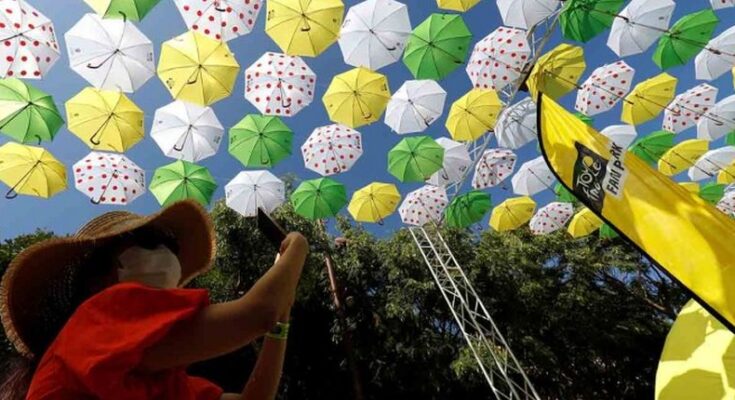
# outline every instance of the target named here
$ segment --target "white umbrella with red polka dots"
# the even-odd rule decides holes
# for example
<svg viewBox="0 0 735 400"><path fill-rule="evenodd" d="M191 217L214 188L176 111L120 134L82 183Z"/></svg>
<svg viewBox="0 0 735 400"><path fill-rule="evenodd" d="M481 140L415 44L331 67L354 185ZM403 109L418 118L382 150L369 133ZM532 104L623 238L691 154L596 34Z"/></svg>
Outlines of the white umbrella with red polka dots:
<svg viewBox="0 0 735 400"><path fill-rule="evenodd" d="M517 149L536 139L537 137L537 108L535 102L529 97L520 101L505 108L499 116L495 126L494 132L498 142L499 146L511 149Z"/></svg>
<svg viewBox="0 0 735 400"><path fill-rule="evenodd" d="M306 168L325 176L332 175L347 171L355 164L362 154L361 134L357 131L345 126L336 124L316 128L301 147L302 154Z"/></svg>
<svg viewBox="0 0 735 400"><path fill-rule="evenodd" d="M735 218L735 191L726 191L723 197L719 201L716 205L717 208L729 216Z"/></svg>
<svg viewBox="0 0 735 400"><path fill-rule="evenodd" d="M305 62L299 56L291 56L279 53L267 52L262 56L245 71L245 98L259 110L263 115L273 115L285 117L293 116L311 103L313 99L317 76Z"/></svg>
<svg viewBox="0 0 735 400"><path fill-rule="evenodd" d="M432 185L439 186L444 186L460 181L472 163L467 146L463 143L458 142L445 137L440 137L435 141L445 149L442 168L434 173L426 182Z"/></svg>
<svg viewBox="0 0 735 400"><path fill-rule="evenodd" d="M476 44L466 68L467 73L475 88L499 90L511 84L519 78L531 54L531 51L527 37L528 33L520 29L505 27L499 27Z"/></svg>
<svg viewBox="0 0 735 400"><path fill-rule="evenodd" d="M30 79L41 79L55 63L60 55L53 24L47 17L23 0L0 0L0 77L14 77Z"/></svg>
<svg viewBox="0 0 735 400"><path fill-rule="evenodd" d="M197 31L218 40L228 41L237 37L251 32L263 5L263 0L174 0L187 26L191 30Z"/></svg>
<svg viewBox="0 0 735 400"><path fill-rule="evenodd" d="M422 132L442 115L447 93L435 80L408 80L393 94L387 105L384 122L397 134L404 134Z"/></svg>
<svg viewBox="0 0 735 400"><path fill-rule="evenodd" d="M473 189L482 189L496 186L512 175L516 163L517 157L512 150L499 148L485 150L475 167L475 172L472 182Z"/></svg>
<svg viewBox="0 0 735 400"><path fill-rule="evenodd" d="M601 66L595 69L592 73L582 85L577 94L575 105L576 110L588 116L592 116L609 110L628 94L632 83L635 71L624 61L621 60L614 63Z"/></svg>
<svg viewBox="0 0 735 400"><path fill-rule="evenodd" d="M548 165L542 156L540 156L523 164L512 178L512 184L514 193L521 195L531 196L546 189L552 189L552 185L555 179Z"/></svg>
<svg viewBox="0 0 735 400"><path fill-rule="evenodd" d="M551 202L537 211L530 221L529 224L531 231L534 235L540 235L552 233L563 228L572 216L574 212L574 209L572 203L564 202Z"/></svg>
<svg viewBox="0 0 735 400"><path fill-rule="evenodd" d="M75 188L90 198L92 204L105 204L124 205L129 203L146 192L145 182L145 171L124 155L116 153L97 152L93 151L74 165Z"/></svg>
<svg viewBox="0 0 735 400"><path fill-rule="evenodd" d="M448 203L448 199L446 191L443 187L439 187L431 185L426 185L416 190L411 192L407 195L399 208L399 214L403 223L418 226L422 226L430 222L440 223L442 214Z"/></svg>
<svg viewBox="0 0 735 400"><path fill-rule="evenodd" d="M700 84L676 96L664 111L663 129L671 132L678 133L696 125L702 116L706 112L715 105L718 89L708 84Z"/></svg>

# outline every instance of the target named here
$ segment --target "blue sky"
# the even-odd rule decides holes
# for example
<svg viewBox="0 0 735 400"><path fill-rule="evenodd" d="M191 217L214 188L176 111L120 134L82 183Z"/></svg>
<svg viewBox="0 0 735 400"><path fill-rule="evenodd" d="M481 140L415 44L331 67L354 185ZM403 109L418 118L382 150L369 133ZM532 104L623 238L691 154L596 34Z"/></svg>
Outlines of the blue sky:
<svg viewBox="0 0 735 400"><path fill-rule="evenodd" d="M47 200L24 196L11 200L0 197L0 240L43 228L62 234L74 232L82 223L99 214L120 207L93 205L88 198L73 188L71 166L91 150L64 127L53 142L42 145L68 166L69 189ZM284 120L295 132L294 155L272 169L275 174L295 173L302 179L318 178L317 174L304 168L299 148L315 127L330 124L321 99L332 77L351 68L344 63L338 45L334 44L318 58L304 58L318 76L316 97L312 104L296 116ZM86 13L93 11L81 0L30 0L31 4L53 20L62 49L62 57L43 80L30 82L51 94L60 106L87 85L86 81L69 68L63 34ZM402 138L389 130L382 121L357 129L362 133L365 152L352 170L333 177L347 186L348 194L373 181L396 182L402 194L418 188L421 184L402 184L387 172L387 152ZM258 112L243 96L244 77L242 72L265 51L281 51L265 33L263 12L251 34L231 40L228 44L242 68L232 95L212 106L224 127L231 127L245 115ZM125 154L145 170L149 181L154 169L174 161L165 157L148 134L155 109L173 101L159 80L154 77L130 97L146 112L146 138ZM138 26L154 43L157 59L162 42L185 31L186 27L172 0L163 0ZM463 16L473 35L473 44L502 24L494 1L483 0ZM448 136L444 123L449 105L471 88L471 83L461 67L439 83L448 93L445 114L425 132L433 137ZM220 186L215 194L216 199L224 197L224 185L243 168L227 151L224 144L218 154L199 163L209 168ZM607 34L603 34L583 45L588 66L583 79L596 67L616 61L617 57L606 45ZM635 84L660 72L651 59L652 47L648 52L624 59L636 70ZM417 25L432 13L440 11L433 0L402 0L408 6L413 27ZM406 67L399 62L379 70L388 76L391 91L397 90L405 80L413 79ZM679 78L678 93L696 85L693 63L666 71ZM139 213L152 213L160 207L154 197L149 192L127 206L127 210ZM671 23L686 14L710 7L708 0L680 0ZM385 235L401 227L400 217L395 213L382 225L371 225L370 230L379 235ZM596 117L594 126L599 129L619 122L620 104L612 110ZM720 22L714 34L722 32L735 22L735 8L717 11ZM732 75L728 74L710 83L720 89L718 100L733 93ZM518 151L520 164L538 155L534 144L530 144ZM499 187L490 190L495 205L513 194ZM661 118L638 127L639 136L660 128ZM553 194L547 191L534 197L540 205L553 200ZM575 97L573 92L561 100L571 110ZM679 133L679 140L695 137L695 129ZM546 49L550 49L562 41L557 31ZM356 4L357 0L347 0L346 7ZM0 135L0 146L9 140ZM486 217L482 227L488 227ZM467 181L463 190L470 188Z"/></svg>

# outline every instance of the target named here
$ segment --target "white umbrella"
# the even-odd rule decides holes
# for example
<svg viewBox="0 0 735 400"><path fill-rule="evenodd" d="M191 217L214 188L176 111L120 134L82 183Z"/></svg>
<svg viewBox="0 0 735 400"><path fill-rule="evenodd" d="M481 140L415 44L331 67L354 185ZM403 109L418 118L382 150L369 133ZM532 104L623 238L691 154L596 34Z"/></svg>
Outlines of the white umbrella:
<svg viewBox="0 0 735 400"><path fill-rule="evenodd" d="M228 41L237 37L251 32L263 5L263 0L174 0L188 28L218 40Z"/></svg>
<svg viewBox="0 0 735 400"><path fill-rule="evenodd" d="M499 146L512 149L517 149L534 140L537 138L537 108L535 102L530 98L526 98L518 102L509 106L502 111L497 120L494 130Z"/></svg>
<svg viewBox="0 0 735 400"><path fill-rule="evenodd" d="M74 164L74 170L75 188L91 199L92 204L105 204L124 205L129 203L146 192L145 181L145 171L124 155L116 153L111 153L92 151L86 157Z"/></svg>
<svg viewBox="0 0 735 400"><path fill-rule="evenodd" d="M458 182L463 176L472 163L470 155L466 145L455 141L445 137L441 137L435 140L439 144L445 149L442 168L431 176L426 182L435 186L444 186Z"/></svg>
<svg viewBox="0 0 735 400"><path fill-rule="evenodd" d="M705 113L715 105L718 89L708 84L700 84L675 97L675 98L666 108L664 112L663 129L671 132L678 133L695 125Z"/></svg>
<svg viewBox="0 0 735 400"><path fill-rule="evenodd" d="M401 57L406 42L412 30L407 7L402 3L391 0L368 0L350 7L343 22L340 32L339 44L345 63L357 67L361 66L376 70L398 61Z"/></svg>
<svg viewBox="0 0 735 400"><path fill-rule="evenodd" d="M435 80L410 80L405 82L392 96L387 106L384 121L393 131L399 134L422 132L442 114L447 93Z"/></svg>
<svg viewBox="0 0 735 400"><path fill-rule="evenodd" d="M245 98L264 115L293 116L311 103L313 99L317 76L299 56L291 56L279 53L268 52L263 55L245 71Z"/></svg>
<svg viewBox="0 0 735 400"><path fill-rule="evenodd" d="M211 108L177 100L156 110L151 130L151 136L166 156L191 162L196 162L214 155L218 150L225 130Z"/></svg>
<svg viewBox="0 0 735 400"><path fill-rule="evenodd" d="M719 210L723 212L729 216L735 218L735 192L731 191L726 191L724 195L717 204L716 206Z"/></svg>
<svg viewBox="0 0 735 400"><path fill-rule="evenodd" d="M726 8L735 7L735 0L710 0L710 1L712 8L716 10Z"/></svg>
<svg viewBox="0 0 735 400"><path fill-rule="evenodd" d="M537 211L535 215L530 219L529 225L533 234L538 235L548 234L563 228L572 216L574 212L573 206L571 203L563 202L551 202Z"/></svg>
<svg viewBox="0 0 735 400"><path fill-rule="evenodd" d="M531 49L527 37L528 33L520 29L505 27L499 27L477 43L467 64L466 71L475 88L499 90L509 85L519 78L526 64L531 56Z"/></svg>
<svg viewBox="0 0 735 400"><path fill-rule="evenodd" d="M554 13L561 3L559 0L497 0L497 5L504 25L528 30Z"/></svg>
<svg viewBox="0 0 735 400"><path fill-rule="evenodd" d="M496 186L512 175L516 163L517 157L512 150L496 148L485 150L475 166L475 171L472 182L473 189L482 189Z"/></svg>
<svg viewBox="0 0 735 400"><path fill-rule="evenodd" d="M735 130L735 95L732 95L719 101L707 112L703 118L700 118L697 124L697 137L701 139L711 140L716 140Z"/></svg>
<svg viewBox="0 0 735 400"><path fill-rule="evenodd" d="M605 128L600 133L606 136L618 145L624 148L628 148L637 137L637 133L634 125L621 124L623 125L612 125Z"/></svg>
<svg viewBox="0 0 735 400"><path fill-rule="evenodd" d="M696 79L707 80L712 80L717 78L729 71L735 66L735 26L728 29L709 41L706 47L695 57L695 65Z"/></svg>
<svg viewBox="0 0 735 400"><path fill-rule="evenodd" d="M0 48L0 77L13 77L29 79L41 79L50 69L59 58L60 54L53 24L47 17L23 0L4 1L0 10L0 40L3 44Z"/></svg>
<svg viewBox="0 0 735 400"><path fill-rule="evenodd" d="M439 187L431 185L426 185L418 189L409 193L405 198L399 208L399 214L403 223L418 226L422 226L430 222L440 222L442 214L448 203L448 199L446 191L443 187Z"/></svg>
<svg viewBox="0 0 735 400"><path fill-rule="evenodd" d="M104 19L96 14L85 14L70 30L66 32L65 37L71 68L94 86L98 88L112 90L121 90L129 93L135 91L155 74L155 68L152 42L133 24L123 19Z"/></svg>
<svg viewBox="0 0 735 400"><path fill-rule="evenodd" d="M628 94L636 71L624 61L621 60L614 63L606 65L596 68L582 85L577 94L575 105L576 110L588 116L592 116L609 110L617 104L622 98Z"/></svg>
<svg viewBox="0 0 735 400"><path fill-rule="evenodd" d="M540 156L523 164L512 178L512 184L514 193L521 195L531 196L546 189L550 189L555 179L542 155Z"/></svg>
<svg viewBox="0 0 735 400"><path fill-rule="evenodd" d="M688 171L688 177L693 181L698 181L714 177L718 172L732 164L735 159L735 146L727 146L712 150L711 150L703 154Z"/></svg>
<svg viewBox="0 0 735 400"><path fill-rule="evenodd" d="M332 175L347 171L355 164L362 154L361 134L355 130L339 124L334 124L315 128L301 148L302 154L306 168L325 176Z"/></svg>
<svg viewBox="0 0 735 400"><path fill-rule="evenodd" d="M632 0L614 19L608 39L607 44L618 56L623 57L645 52L668 28L675 6L675 2L671 0Z"/></svg>
<svg viewBox="0 0 735 400"><path fill-rule="evenodd" d="M285 202L285 187L283 182L267 170L257 170L255 171L243 171L239 173L229 182L225 185L226 205L240 214L246 217L253 217L257 215L257 210L260 206L268 214Z"/></svg>

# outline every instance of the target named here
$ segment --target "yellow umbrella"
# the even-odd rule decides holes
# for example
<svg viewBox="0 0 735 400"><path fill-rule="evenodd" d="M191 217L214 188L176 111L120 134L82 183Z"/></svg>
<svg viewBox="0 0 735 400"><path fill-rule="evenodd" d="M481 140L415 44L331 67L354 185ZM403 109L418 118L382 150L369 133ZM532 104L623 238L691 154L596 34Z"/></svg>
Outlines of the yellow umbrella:
<svg viewBox="0 0 735 400"><path fill-rule="evenodd" d="M323 102L326 108L331 121L336 122L354 128L377 121L384 111L391 96L387 78L383 75L365 68L359 67L335 76L329 86L323 98Z"/></svg>
<svg viewBox="0 0 735 400"><path fill-rule="evenodd" d="M395 185L386 183L374 182L360 189L354 193L347 209L355 221L366 222L376 222L382 224L384 218L393 213L396 209L401 199L401 197Z"/></svg>
<svg viewBox="0 0 735 400"><path fill-rule="evenodd" d="M61 191L66 190L67 184L65 166L43 148L10 142L0 147L0 181L11 187L4 197L10 199L15 198L19 194L48 198Z"/></svg>
<svg viewBox="0 0 735 400"><path fill-rule="evenodd" d="M124 94L119 91L102 90L93 88L85 88L65 103L69 130L91 148L95 150L103 150L119 152L124 152L141 140L144 136L144 112Z"/></svg>
<svg viewBox="0 0 735 400"><path fill-rule="evenodd" d="M524 225L533 217L536 208L536 204L533 199L527 196L510 198L497 205L492 211L489 224L492 228L499 232L507 231L516 229Z"/></svg>
<svg viewBox="0 0 735 400"><path fill-rule="evenodd" d="M691 139L680 142L664 153L658 161L658 170L662 173L668 176L674 176L693 166L700 156L709 150L709 141L701 139Z"/></svg>
<svg viewBox="0 0 735 400"><path fill-rule="evenodd" d="M596 231L603 225L603 221L591 210L587 208L583 208L573 217L567 229L568 233L574 238L579 238L587 236Z"/></svg>
<svg viewBox="0 0 735 400"><path fill-rule="evenodd" d="M625 97L622 110L621 120L627 124L636 125L640 124L655 118L660 114L673 99L675 95L677 83L677 79L666 73L662 73L654 77L644 81L635 86L633 90Z"/></svg>
<svg viewBox="0 0 735 400"><path fill-rule="evenodd" d="M481 137L487 132L493 129L498 115L502 108L503 104L495 91L488 89L472 89L467 93L452 104L452 105L445 125L454 140L461 141L473 141Z"/></svg>
<svg viewBox="0 0 735 400"><path fill-rule="evenodd" d="M679 184L692 194L699 195L700 187L699 183L695 182L680 182Z"/></svg>
<svg viewBox="0 0 735 400"><path fill-rule="evenodd" d="M534 99L536 98L539 91L555 99L559 98L578 87L578 81L584 72L586 65L584 58L584 50L580 47L562 43L553 49L540 57L534 66L526 82L528 88Z"/></svg>
<svg viewBox="0 0 735 400"><path fill-rule="evenodd" d="M324 51L338 39L340 28L343 20L344 6L342 0L320 0L316 1L304 0L267 0L267 7L266 32L282 50L286 54L294 56L304 56L315 57Z"/></svg>
<svg viewBox="0 0 735 400"><path fill-rule="evenodd" d="M710 314L695 301L691 299L680 311L667 336L656 373L655 384L655 400L687 400L694 399L701 400L735 399L735 388L732 381L735 370L735 335Z"/></svg>
<svg viewBox="0 0 735 400"><path fill-rule="evenodd" d="M442 9L456 11L461 12L465 12L479 3L479 0L437 0L438 7Z"/></svg>
<svg viewBox="0 0 735 400"><path fill-rule="evenodd" d="M237 77L240 68L234 56L225 42L216 40L194 31L189 31L163 43L157 70L158 76L175 99L183 100L202 105L209 105L230 95Z"/></svg>
<svg viewBox="0 0 735 400"><path fill-rule="evenodd" d="M727 166L719 171L716 179L717 183L722 184L731 185L729 184L735 183L735 163L734 163Z"/></svg>

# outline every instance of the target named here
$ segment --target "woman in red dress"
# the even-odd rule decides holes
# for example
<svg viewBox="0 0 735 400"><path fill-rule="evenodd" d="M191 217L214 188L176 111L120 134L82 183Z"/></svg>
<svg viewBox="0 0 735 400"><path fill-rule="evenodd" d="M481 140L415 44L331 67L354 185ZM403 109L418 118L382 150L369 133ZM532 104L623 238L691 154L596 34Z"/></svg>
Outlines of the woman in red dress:
<svg viewBox="0 0 735 400"><path fill-rule="evenodd" d="M182 201L174 204L153 215L145 217L125 212L109 212L90 221L73 236L47 240L29 247L12 261L0 284L0 314L5 332L26 362L13 368L0 390L0 400L76 400L91 399L114 400L237 400L274 399L277 392L286 346L289 313L308 250L307 240L300 233L290 233L283 242L274 265L238 300L210 305L206 290L182 288L192 279L212 267L215 253L214 231L208 214L194 201ZM242 393L225 393L212 382L186 374L185 369L189 364L219 356L242 347L262 336L266 336L256 365Z"/></svg>

